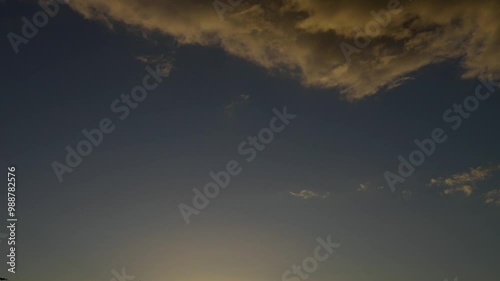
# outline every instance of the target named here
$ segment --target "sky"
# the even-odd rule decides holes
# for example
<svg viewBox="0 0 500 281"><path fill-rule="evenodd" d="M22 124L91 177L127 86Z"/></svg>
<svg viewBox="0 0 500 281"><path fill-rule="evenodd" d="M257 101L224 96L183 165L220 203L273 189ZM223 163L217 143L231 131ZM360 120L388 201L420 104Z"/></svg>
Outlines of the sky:
<svg viewBox="0 0 500 281"><path fill-rule="evenodd" d="M137 281L381 281L462 280L497 281L500 276L500 154L498 122L500 115L500 57L498 51L500 40L499 2L495 1L367 1L285 0L257 1L63 0L42 2L9 0L0 2L1 59L1 160L4 203L7 203L7 167L16 166L16 273L8 272L10 247L5 235L0 237L0 276L10 280Z"/></svg>

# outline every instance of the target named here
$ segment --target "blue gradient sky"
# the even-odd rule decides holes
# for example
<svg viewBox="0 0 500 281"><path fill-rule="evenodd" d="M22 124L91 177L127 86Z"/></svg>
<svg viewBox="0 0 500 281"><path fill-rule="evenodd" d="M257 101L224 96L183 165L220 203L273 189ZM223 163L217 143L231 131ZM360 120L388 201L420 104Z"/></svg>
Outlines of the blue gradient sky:
<svg viewBox="0 0 500 281"><path fill-rule="evenodd" d="M331 234L341 247L311 275L310 280L326 281L441 280L459 275L459 280L495 281L500 277L499 206L485 203L484 193L500 188L500 173L494 173L485 180L476 182L477 189L470 197L462 194L443 195L441 188L428 186L431 179L467 172L471 167L486 167L499 164L500 154L498 125L500 100L498 90L455 132L442 119L443 112L472 93L479 82L475 79L463 80L458 58L424 67L411 74L414 79L397 88L355 101L347 101L337 90L303 86L298 79L277 71L270 71L215 47L177 44L173 38L158 33L145 40L136 29L120 25L111 30L101 23L87 20L65 7L15 56L7 39L2 41L1 95L2 129L2 168L14 163L18 168L19 259L17 275L8 277L13 280L111 280L111 269L124 267L141 281L249 280L280 280L283 272L312 253L318 238ZM173 66L170 76L137 107L126 120L115 123L116 127L81 165L59 183L51 167L52 161L64 161L66 144L74 146L82 138L81 129L95 128L102 117L117 119L109 107L112 101L141 82L145 65L135 58L148 54L161 54L171 59ZM242 160L243 173L231 179L231 184L186 226L178 208L178 203L191 201L193 188L201 188L210 180L208 172L221 170L230 159ZM445 128L449 137L404 184L398 184L394 193L388 189L383 175L386 170L396 171L399 154L408 155L415 147L412 140L427 138L435 127ZM237 145L267 125L273 114L271 109L284 107L297 116L253 162L247 164L237 152ZM2 35L19 28L20 18L38 11L35 4L7 1L0 9ZM289 193L306 189L330 197L304 200ZM237 106L230 116L225 108L241 95L249 95L248 101ZM412 193L406 200L402 196L403 189ZM358 191L360 184L367 184L367 191ZM7 244L0 243L3 253Z"/></svg>

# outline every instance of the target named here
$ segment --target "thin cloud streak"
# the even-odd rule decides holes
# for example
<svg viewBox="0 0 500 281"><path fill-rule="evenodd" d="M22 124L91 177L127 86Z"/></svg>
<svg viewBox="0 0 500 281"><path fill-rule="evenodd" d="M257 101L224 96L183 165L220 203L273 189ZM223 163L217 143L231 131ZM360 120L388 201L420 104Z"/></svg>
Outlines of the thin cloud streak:
<svg viewBox="0 0 500 281"><path fill-rule="evenodd" d="M330 195L330 193L328 192L321 194L311 190L304 189L299 192L295 192L291 191L289 193L290 195L304 200L313 199L325 199L329 197Z"/></svg>

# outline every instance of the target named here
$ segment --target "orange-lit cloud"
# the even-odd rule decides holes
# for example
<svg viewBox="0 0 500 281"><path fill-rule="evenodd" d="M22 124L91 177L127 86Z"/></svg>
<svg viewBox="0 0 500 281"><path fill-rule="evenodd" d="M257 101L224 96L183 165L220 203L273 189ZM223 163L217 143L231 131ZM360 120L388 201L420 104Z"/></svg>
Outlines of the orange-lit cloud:
<svg viewBox="0 0 500 281"><path fill-rule="evenodd" d="M422 67L452 58L461 58L464 78L470 78L487 72L500 79L500 54L498 50L500 43L500 2L492 0L401 1L400 12L392 15L387 25L381 27L378 34L372 33L369 44L350 56L352 60L349 64L339 46L343 42L353 45L358 33L356 27L363 31L369 22L376 23L373 13L387 8L394 0L311 0L307 1L289 0L244 1L232 10L224 12L224 20L220 19L211 1L193 0L189 1L155 0L138 1L134 0L72 0L68 5L88 19L101 20L109 25L118 22L139 28L146 32L157 31L173 37L181 44L195 44L207 46L218 46L230 54L245 59L268 69L277 69L286 71L307 86L338 89L349 99L357 99L372 95L384 89L397 87L409 79L411 74Z"/></svg>
<svg viewBox="0 0 500 281"><path fill-rule="evenodd" d="M498 190L492 190L487 193L486 192L485 199L485 203L488 204L500 205L500 189L496 189Z"/></svg>
<svg viewBox="0 0 500 281"><path fill-rule="evenodd" d="M500 170L500 166L491 166L489 167L482 167L470 168L470 170L466 172L455 174L448 177L443 177L435 178L431 179L429 185L434 186L438 186L445 187L443 193L446 195L450 195L456 193L462 193L469 197L473 193L474 189L473 184L478 181L482 181L489 177L495 172Z"/></svg>

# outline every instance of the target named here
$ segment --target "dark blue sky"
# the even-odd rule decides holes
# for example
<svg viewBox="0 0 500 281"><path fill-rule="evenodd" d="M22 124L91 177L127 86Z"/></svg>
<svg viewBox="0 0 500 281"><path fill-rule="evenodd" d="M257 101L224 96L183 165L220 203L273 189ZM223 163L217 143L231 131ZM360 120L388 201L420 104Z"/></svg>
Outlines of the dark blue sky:
<svg viewBox="0 0 500 281"><path fill-rule="evenodd" d="M349 101L335 88L307 87L289 73L267 69L216 47L178 44L173 37L154 32L145 39L137 28L117 23L112 31L102 23L88 20L68 7L63 7L17 55L4 35L1 60L2 167L14 164L18 169L19 256L18 273L11 280L109 280L111 269L126 266L128 271L142 280L278 280L287 268L307 257L315 246L315 239L330 234L342 245L334 257L321 264L311 280L403 280L408 281L449 279L493 281L500 277L499 206L485 203L485 193L500 188L500 176L494 172L483 180L474 181L474 192L470 196L460 193L445 195L442 186L428 186L431 180L469 172L471 168L499 165L498 127L500 98L497 91L454 132L443 119L443 112L473 93L479 82L475 79L462 79L463 70L460 59L451 59L424 67L412 73L413 79L392 90L386 90L359 100ZM145 55L161 55L173 65L170 74L123 122L110 109L111 102L141 83L146 65L136 58ZM239 160L244 171L186 226L177 205L191 202L193 188L201 188L210 181L209 172L223 170L228 160ZM390 191L384 178L384 171L397 172L398 155L407 156L415 148L414 139L428 138L436 127L442 127L449 137L405 183L397 184L395 193ZM64 174L64 182L59 182L51 166L52 161L64 162L66 145L74 146L84 138L80 130L96 128L103 117L112 119L116 127L72 173ZM281 110L284 106L297 117L249 164L237 151L238 144L268 125L274 107ZM8 1L0 9L1 34L20 31L22 17L37 12L37 5ZM293 195L305 189L315 195L308 200Z"/></svg>

